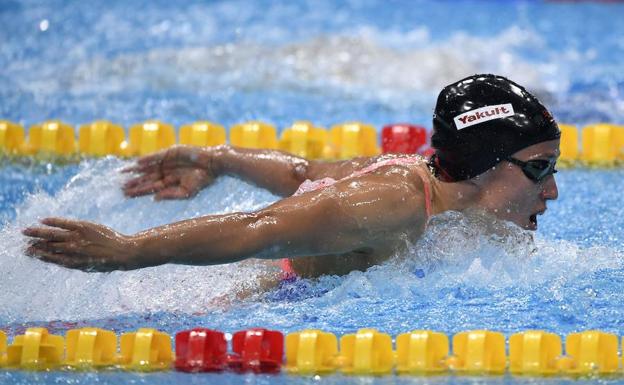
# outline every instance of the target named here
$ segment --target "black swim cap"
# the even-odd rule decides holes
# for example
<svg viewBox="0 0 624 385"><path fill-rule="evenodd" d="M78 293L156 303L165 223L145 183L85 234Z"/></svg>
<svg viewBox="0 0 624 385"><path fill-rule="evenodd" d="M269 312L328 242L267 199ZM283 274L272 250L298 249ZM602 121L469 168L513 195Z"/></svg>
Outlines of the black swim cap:
<svg viewBox="0 0 624 385"><path fill-rule="evenodd" d="M500 76L484 74L468 77L445 87L439 94L434 113L432 143L435 153L432 159L433 166L443 178L449 181L458 181L472 178L488 170L517 151L537 143L556 139L560 137L560 131L550 112L532 95L521 86L510 80Z"/></svg>

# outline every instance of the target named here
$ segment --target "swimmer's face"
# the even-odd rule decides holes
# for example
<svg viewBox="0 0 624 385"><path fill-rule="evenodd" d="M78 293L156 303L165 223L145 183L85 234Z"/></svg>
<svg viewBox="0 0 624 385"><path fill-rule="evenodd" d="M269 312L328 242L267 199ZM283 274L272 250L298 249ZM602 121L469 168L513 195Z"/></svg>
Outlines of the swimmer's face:
<svg viewBox="0 0 624 385"><path fill-rule="evenodd" d="M540 181L536 182L527 177L521 167L504 160L494 168L483 174L482 183L480 183L482 193L478 204L501 219L511 221L525 229L532 230L537 230L537 216L543 214L546 209L547 201L557 199L558 191L554 175L549 175ZM559 156L559 139L536 144L516 152L512 157L521 161L538 160L556 160Z"/></svg>

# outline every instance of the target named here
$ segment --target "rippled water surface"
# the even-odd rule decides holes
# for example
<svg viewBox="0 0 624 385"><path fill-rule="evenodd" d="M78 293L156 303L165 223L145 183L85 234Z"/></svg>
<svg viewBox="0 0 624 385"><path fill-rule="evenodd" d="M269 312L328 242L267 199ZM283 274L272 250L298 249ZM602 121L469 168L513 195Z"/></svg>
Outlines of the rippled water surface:
<svg viewBox="0 0 624 385"><path fill-rule="evenodd" d="M177 125L204 118L228 125L250 119L263 119L281 128L301 118L326 126L353 118L379 125L395 121L409 121L429 126L436 94L443 85L475 72L493 72L511 77L537 93L560 121L581 125L600 121L624 123L624 23L624 4L595 3L384 1L207 2L124 2L0 1L0 118L30 124L55 117L76 125L102 117L127 125L155 117ZM208 214L259 209L278 197L233 178L222 178L191 201L153 202L150 198L124 199L119 189L124 177L117 171L127 163L111 158L65 166L2 163L0 178L0 325L13 336L29 325L43 325L60 334L74 326L94 325L122 332L145 326L172 332L199 325L231 332L258 325L287 332L307 328L318 328L341 334L372 326L394 335L420 327L451 333L480 327L510 333L535 327L563 334L593 327L624 335L623 205L624 172L617 170L565 170L557 174L560 199L551 203L534 236L500 223L504 236L493 237L482 230L481 219L449 213L433 219L423 239L385 265L344 276L307 280L262 292L256 282L272 272L255 262L213 267L163 266L135 271L100 274L71 271L24 257L20 229L44 216L58 215L97 221L127 233L186 218ZM0 383L164 383L315 382L310 378L222 375L88 373L82 374L0 372ZM334 383L567 382L563 379L474 378L458 377L365 379L330 376L323 380Z"/></svg>

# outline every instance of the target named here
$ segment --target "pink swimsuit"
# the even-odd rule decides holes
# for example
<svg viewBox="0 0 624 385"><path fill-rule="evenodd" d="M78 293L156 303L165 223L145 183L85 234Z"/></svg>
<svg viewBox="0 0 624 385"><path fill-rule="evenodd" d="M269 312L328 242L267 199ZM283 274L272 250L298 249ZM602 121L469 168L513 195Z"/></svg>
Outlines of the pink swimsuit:
<svg viewBox="0 0 624 385"><path fill-rule="evenodd" d="M404 165L423 164L423 158L417 157L401 157L382 160L363 168L340 180L346 179L363 175L384 166L393 165ZM326 177L321 179L313 181L309 180L304 181L293 195L297 196L307 192L314 191L334 184L338 181L330 177ZM424 185L425 203L425 209L427 218L432 215L431 186L429 179L420 173L418 173L422 180ZM297 277L296 273L294 270L290 259L286 258L280 260L280 266L282 270L282 279L286 280L290 280Z"/></svg>

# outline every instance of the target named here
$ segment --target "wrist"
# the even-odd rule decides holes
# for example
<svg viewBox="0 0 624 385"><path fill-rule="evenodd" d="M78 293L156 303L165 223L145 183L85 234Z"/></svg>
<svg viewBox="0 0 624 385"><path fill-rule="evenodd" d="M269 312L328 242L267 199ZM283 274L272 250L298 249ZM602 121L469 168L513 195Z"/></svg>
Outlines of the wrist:
<svg viewBox="0 0 624 385"><path fill-rule="evenodd" d="M128 256L127 263L127 270L160 265L165 264L170 262L167 257L157 252L157 246L154 241L144 234L134 234L136 235L124 236L125 249Z"/></svg>
<svg viewBox="0 0 624 385"><path fill-rule="evenodd" d="M220 146L210 147L204 148L207 156L207 171L215 177L226 173L230 170L226 169L228 164L227 159L229 152L229 147L226 145L218 145Z"/></svg>

